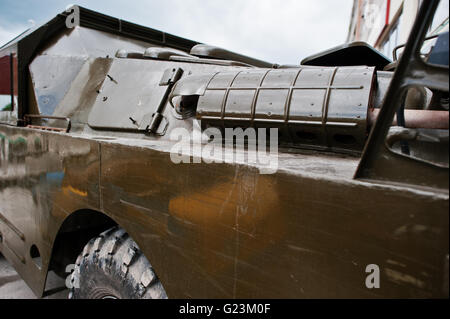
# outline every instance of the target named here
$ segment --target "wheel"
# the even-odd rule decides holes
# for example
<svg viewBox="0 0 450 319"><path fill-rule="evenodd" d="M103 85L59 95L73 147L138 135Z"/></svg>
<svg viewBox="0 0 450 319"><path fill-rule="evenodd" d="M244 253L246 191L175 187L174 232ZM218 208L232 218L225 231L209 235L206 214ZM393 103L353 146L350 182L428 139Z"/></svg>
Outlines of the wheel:
<svg viewBox="0 0 450 319"><path fill-rule="evenodd" d="M97 237L90 240L76 260L75 268L71 274L70 280L71 286L69 294L69 299L166 299L167 296L163 287L153 270L149 262L139 249L137 245L122 228L114 227L104 232Z"/></svg>

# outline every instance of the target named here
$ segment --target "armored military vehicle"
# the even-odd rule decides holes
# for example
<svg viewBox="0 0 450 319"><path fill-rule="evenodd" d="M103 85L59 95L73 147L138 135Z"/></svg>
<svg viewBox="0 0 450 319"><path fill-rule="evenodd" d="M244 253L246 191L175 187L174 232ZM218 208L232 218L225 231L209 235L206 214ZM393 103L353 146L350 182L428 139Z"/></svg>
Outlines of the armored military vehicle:
<svg viewBox="0 0 450 319"><path fill-rule="evenodd" d="M391 61L363 42L347 44L306 58L298 65L278 65L141 26L75 6L41 26L24 33L0 49L0 96L3 104L0 115L0 250L38 297L44 295L49 270L66 277L72 298L309 298L448 297L449 222L448 105L448 33L439 35L429 51L424 52L423 44L438 1L424 1L410 36L397 61ZM263 153L271 160L268 165L256 160Z"/></svg>

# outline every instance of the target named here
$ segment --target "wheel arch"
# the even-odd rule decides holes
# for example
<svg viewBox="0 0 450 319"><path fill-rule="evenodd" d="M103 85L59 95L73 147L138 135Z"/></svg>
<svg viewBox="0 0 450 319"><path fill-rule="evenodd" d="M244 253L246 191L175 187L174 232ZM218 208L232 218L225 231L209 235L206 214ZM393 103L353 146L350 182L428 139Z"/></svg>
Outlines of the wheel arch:
<svg viewBox="0 0 450 319"><path fill-rule="evenodd" d="M64 276L67 265L74 263L78 255L89 240L103 231L114 226L118 225L118 223L104 213L90 209L80 209L68 215L61 224L53 240L51 252L47 271L54 270L59 276Z"/></svg>
<svg viewBox="0 0 450 319"><path fill-rule="evenodd" d="M117 226L123 228L129 235L132 240L140 247L139 241L136 235L129 231L126 226L118 222L112 217L102 212L92 209L79 209L68 215L61 224L54 238L47 268L47 273L52 270L60 276L65 277L69 275L66 271L66 267L71 264L74 264L77 257L80 254L84 247L90 240L111 227ZM141 249L142 253L153 266L147 253ZM158 269L154 269L158 275Z"/></svg>

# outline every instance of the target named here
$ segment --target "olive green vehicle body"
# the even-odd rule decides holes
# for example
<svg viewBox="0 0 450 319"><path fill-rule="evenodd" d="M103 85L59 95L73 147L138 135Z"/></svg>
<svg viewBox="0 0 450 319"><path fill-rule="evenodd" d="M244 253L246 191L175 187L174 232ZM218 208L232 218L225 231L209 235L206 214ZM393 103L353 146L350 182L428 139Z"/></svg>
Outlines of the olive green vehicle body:
<svg viewBox="0 0 450 319"><path fill-rule="evenodd" d="M60 15L10 48L18 57L18 105L2 119L0 126L1 173L0 182L0 251L13 265L37 296L43 296L48 270L64 271L89 239L116 223L128 232L151 263L170 298L411 298L448 297L449 206L448 169L418 166L411 160L405 165L387 161L387 173L442 177L429 185L394 179L354 178L361 156L317 150L280 148L277 171L272 174L260 174L258 166L242 163L173 163L170 151L175 143L165 135L160 137L127 127L129 119L112 111L98 121L120 123L115 127L91 128L89 116L101 97L101 89L109 74L120 86L129 75L116 101L125 108L134 95L153 90L139 115L143 124L154 111L166 88L156 85L166 68L183 68L184 74L246 69L245 65L227 65L167 60L119 59L112 56L119 47L109 47L113 40L126 41L131 34L94 30L99 36L97 46L105 49L100 56L89 56L78 62L56 58L51 52L53 46L71 51L69 34L90 29L89 10L82 9L81 26L69 30L64 27L65 15ZM68 70L75 62L81 66L69 81L53 115L71 118L72 129L68 132L57 132L24 126L24 114L38 114L39 101L38 78L51 83L53 62ZM374 263L380 267L380 288L366 288L366 266ZM197 43L164 34L162 45L186 51ZM168 132L175 127L193 128L192 119L174 121L168 104L164 111L169 123ZM135 37L136 45L158 46L157 33L151 42ZM135 80L125 70L137 70ZM66 80L62 78L57 84L64 86ZM34 246L38 248L40 260L36 256ZM125 72L110 73L114 68ZM391 154L394 159L402 156Z"/></svg>

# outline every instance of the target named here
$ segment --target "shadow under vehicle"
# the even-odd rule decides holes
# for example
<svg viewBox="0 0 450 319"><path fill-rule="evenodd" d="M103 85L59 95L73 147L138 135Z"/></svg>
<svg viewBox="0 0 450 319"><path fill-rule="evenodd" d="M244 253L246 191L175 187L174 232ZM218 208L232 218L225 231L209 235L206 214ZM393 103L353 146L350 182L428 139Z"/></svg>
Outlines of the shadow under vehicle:
<svg viewBox="0 0 450 319"><path fill-rule="evenodd" d="M68 277L72 298L411 298L448 297L449 190L448 155L448 38L442 54L443 33L428 54L420 51L438 1L424 1L401 58L393 63L363 42L342 46L309 58L298 66L278 65L160 32L78 7L62 13L41 27L28 31L0 49L1 96L10 96L10 103L0 113L0 249L37 296L43 296L49 270ZM215 162L188 140L185 144L188 163L173 163L171 150L179 143L170 137L177 128L204 133L209 129L222 133L227 128L276 128L279 146L276 171L263 175L260 164L230 161ZM367 287L367 265L379 266L379 288ZM79 25L69 28L65 24L74 12L79 13ZM236 155L238 151L231 142L219 148ZM447 54L447 66L435 60L437 55ZM202 148L213 141L201 141ZM245 149L247 158L254 151Z"/></svg>

